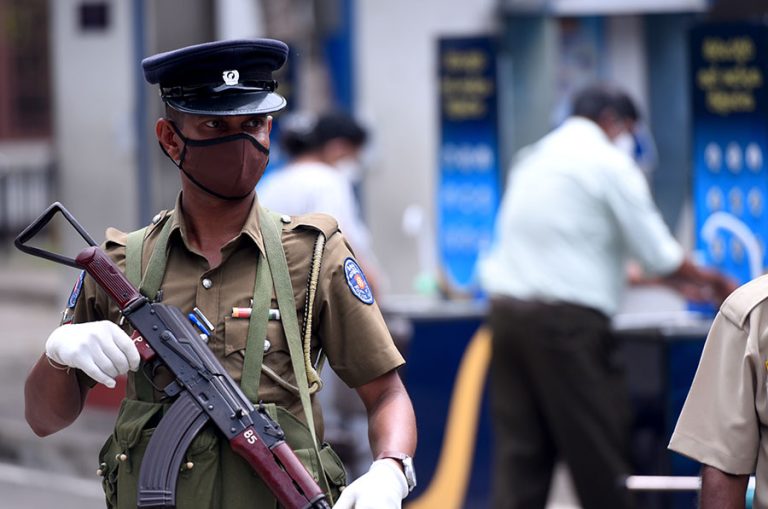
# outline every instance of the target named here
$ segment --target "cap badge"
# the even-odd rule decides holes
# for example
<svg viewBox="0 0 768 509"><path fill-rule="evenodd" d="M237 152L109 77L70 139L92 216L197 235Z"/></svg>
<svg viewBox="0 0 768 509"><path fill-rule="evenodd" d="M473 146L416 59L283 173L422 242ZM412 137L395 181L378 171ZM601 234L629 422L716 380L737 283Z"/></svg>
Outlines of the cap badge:
<svg viewBox="0 0 768 509"><path fill-rule="evenodd" d="M239 81L239 70L227 70L222 73L223 82L227 85L237 85Z"/></svg>

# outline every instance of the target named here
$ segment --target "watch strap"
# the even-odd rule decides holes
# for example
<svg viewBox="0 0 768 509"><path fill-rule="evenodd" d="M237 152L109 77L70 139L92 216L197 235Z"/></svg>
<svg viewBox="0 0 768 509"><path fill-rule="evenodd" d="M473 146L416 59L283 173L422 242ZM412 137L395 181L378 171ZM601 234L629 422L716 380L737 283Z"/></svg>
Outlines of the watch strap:
<svg viewBox="0 0 768 509"><path fill-rule="evenodd" d="M377 460L384 459L393 459L401 463L402 469L407 482L409 492L411 492L417 484L415 472L413 468L412 457L405 453L394 451L385 451L378 454L375 459Z"/></svg>
<svg viewBox="0 0 768 509"><path fill-rule="evenodd" d="M410 458L410 456L401 452L385 451L380 453L376 456L375 460L388 458L395 459L401 461Z"/></svg>

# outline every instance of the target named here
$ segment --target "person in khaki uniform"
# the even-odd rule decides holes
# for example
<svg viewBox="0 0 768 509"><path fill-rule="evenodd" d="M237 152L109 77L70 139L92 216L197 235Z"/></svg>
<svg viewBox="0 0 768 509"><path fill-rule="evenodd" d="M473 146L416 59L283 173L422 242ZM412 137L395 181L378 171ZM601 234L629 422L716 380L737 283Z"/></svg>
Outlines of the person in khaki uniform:
<svg viewBox="0 0 768 509"><path fill-rule="evenodd" d="M286 432L287 440L300 458L309 455L308 468L318 462L325 475L318 477L332 499L343 489L334 508L370 507L397 508L415 484L411 460L416 444L415 418L410 400L396 371L404 362L389 334L366 279L333 218L320 214L290 217L272 214L259 206L255 188L268 162L272 114L285 107L285 99L276 93L272 75L287 59L288 47L280 41L261 39L205 43L150 57L141 62L148 82L159 83L167 114L156 122L156 134L162 150L180 168L181 190L173 210L159 213L148 227L130 235L109 228L103 248L145 296L199 316L207 344L252 401L262 402ZM128 387L112 436L107 440L99 458L108 507L135 508L138 472L148 440L170 402L161 389L173 379L167 369L145 370L117 307L89 277L81 274L70 297L62 323L48 338L45 351L28 376L25 389L27 422L38 435L45 436L66 427L79 416L90 388L98 382L114 388L116 376L128 373ZM373 461L369 471L347 486L342 466L322 441L322 416L313 396L310 410L301 405L308 388L298 387L284 307L277 295L285 282L267 268L265 255L275 248L284 251L296 315L308 352L305 368L314 390L321 384L311 377L323 357L344 382L355 388L367 410ZM187 509L275 507L275 500L247 464L234 454L215 429L207 427L190 444L177 486L177 508ZM256 310L270 299L265 338L251 331L258 329L258 320L242 316L244 310Z"/></svg>
<svg viewBox="0 0 768 509"><path fill-rule="evenodd" d="M756 489L752 507L759 509L768 509L768 394L766 389L768 367L768 276L762 276L740 287L723 303L710 329L695 377L671 438L669 448L702 463L701 509L744 508L745 494L750 474L756 474Z"/></svg>

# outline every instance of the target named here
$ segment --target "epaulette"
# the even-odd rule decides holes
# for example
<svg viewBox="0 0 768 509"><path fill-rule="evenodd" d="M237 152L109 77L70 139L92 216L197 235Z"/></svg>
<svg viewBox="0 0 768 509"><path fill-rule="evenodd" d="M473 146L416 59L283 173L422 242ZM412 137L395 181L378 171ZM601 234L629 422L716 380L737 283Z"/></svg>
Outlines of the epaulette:
<svg viewBox="0 0 768 509"><path fill-rule="evenodd" d="M120 246L126 246L128 234L130 234L110 226L106 231L105 236L105 247ZM162 210L154 216L151 223L146 228L145 237L157 228L162 227L163 219L169 216L174 210Z"/></svg>
<svg viewBox="0 0 768 509"><path fill-rule="evenodd" d="M723 303L720 309L721 313L740 327L743 327L752 310L768 298L768 275L763 275L745 284L732 293Z"/></svg>
<svg viewBox="0 0 768 509"><path fill-rule="evenodd" d="M337 220L328 214L318 213L312 213L296 216L284 216L286 220L280 219L283 224L283 229L289 231L299 229L311 229L323 233L326 238L330 238L334 234L339 231L339 226Z"/></svg>
<svg viewBox="0 0 768 509"><path fill-rule="evenodd" d="M105 233L105 246L108 247L115 246L113 245L125 246L127 241L127 233L117 229L113 227L108 227Z"/></svg>
<svg viewBox="0 0 768 509"><path fill-rule="evenodd" d="M169 210L162 210L155 215L152 219L150 227L152 229L156 228L162 224L163 219L170 215L173 211L173 209Z"/></svg>
<svg viewBox="0 0 768 509"><path fill-rule="evenodd" d="M147 226L147 232L145 236L149 235L154 231L162 227L164 223L164 219L168 218L172 213L173 209L169 210L162 210L155 215L152 219L151 224Z"/></svg>

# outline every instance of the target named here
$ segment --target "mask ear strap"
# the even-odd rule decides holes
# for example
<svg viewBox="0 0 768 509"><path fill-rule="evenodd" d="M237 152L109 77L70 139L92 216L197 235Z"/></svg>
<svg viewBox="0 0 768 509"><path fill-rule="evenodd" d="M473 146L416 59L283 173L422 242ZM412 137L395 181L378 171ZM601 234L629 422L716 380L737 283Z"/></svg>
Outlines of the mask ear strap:
<svg viewBox="0 0 768 509"><path fill-rule="evenodd" d="M180 169L183 162L186 154L187 146L190 140L184 136L176 125L175 122L169 119L166 119L176 134L182 141L184 145L181 152L179 162L177 165ZM170 157L163 147L161 146L167 157L171 158Z"/></svg>
<svg viewBox="0 0 768 509"><path fill-rule="evenodd" d="M158 140L158 144L161 149L161 150L167 158L173 162L173 164L183 171L181 167L181 161L177 162L172 158L168 152L164 147L162 143ZM183 157L184 153L183 151L182 155ZM185 149L183 150L186 150L186 146Z"/></svg>
<svg viewBox="0 0 768 509"><path fill-rule="evenodd" d="M249 135L249 141L251 141L254 146L260 151L267 156L271 155L270 154L270 150L263 145L256 139Z"/></svg>
<svg viewBox="0 0 768 509"><path fill-rule="evenodd" d="M171 157L169 153L165 148L161 141L158 139L158 143L161 149L165 156L173 162L173 164L183 171L182 167L182 163L184 159L186 154L188 138L184 137L183 135L172 120L166 119L171 126L174 131L184 143L180 156L178 164L175 159Z"/></svg>
<svg viewBox="0 0 768 509"><path fill-rule="evenodd" d="M184 148L182 149L180 161L183 162L187 147L188 145L197 146L204 146L216 144L226 141L245 138L255 146L259 151L268 156L270 155L270 150L249 134L243 133L235 134L228 136L206 140L192 140L184 136L174 122L170 119L166 119L170 124L177 135L184 143Z"/></svg>

